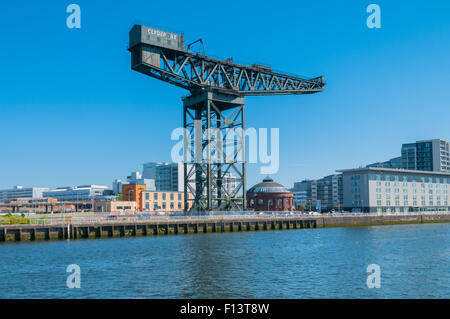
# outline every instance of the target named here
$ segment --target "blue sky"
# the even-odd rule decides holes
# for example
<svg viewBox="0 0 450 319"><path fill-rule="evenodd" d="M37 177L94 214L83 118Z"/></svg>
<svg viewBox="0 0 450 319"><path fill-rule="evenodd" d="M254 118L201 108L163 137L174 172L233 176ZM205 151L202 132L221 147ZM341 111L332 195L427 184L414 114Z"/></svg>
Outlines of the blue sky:
<svg viewBox="0 0 450 319"><path fill-rule="evenodd" d="M226 5L212 1L137 1L131 0L119 3L108 1L27 1L2 3L0 14L0 137L0 189L16 185L54 187L63 185L102 184L108 185L116 178L124 178L131 170L140 170L142 163L149 161L170 161L170 133L176 127L182 126L181 96L188 92L132 71L127 46L129 29L136 23L175 32L184 32L187 43L203 38L207 55L222 58L232 57L243 64L264 63L278 70L309 76L325 75L327 84L324 93L306 96L250 97L246 99L246 127L280 128L280 171L272 177L287 186L305 178L317 178L333 173L336 169L356 167L398 156L402 143L431 138L450 139L450 83L450 1L444 1L291 1L229 1ZM381 6L382 29L368 29L366 7L373 2ZM66 8L71 2L81 6L81 29L68 29ZM258 164L249 164L247 177L249 186L262 179Z"/></svg>

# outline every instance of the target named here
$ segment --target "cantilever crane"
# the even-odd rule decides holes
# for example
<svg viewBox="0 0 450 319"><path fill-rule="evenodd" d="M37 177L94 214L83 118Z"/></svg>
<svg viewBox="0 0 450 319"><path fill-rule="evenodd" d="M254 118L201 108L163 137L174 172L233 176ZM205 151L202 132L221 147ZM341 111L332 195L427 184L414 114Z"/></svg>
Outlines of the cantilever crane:
<svg viewBox="0 0 450 319"><path fill-rule="evenodd" d="M241 210L246 208L244 109L244 96L310 94L323 91L325 83L323 76L310 79L275 72L269 67L258 65L246 66L233 63L231 59L217 60L198 53L194 54L184 49L184 35L172 33L134 24L130 32L129 50L132 54L131 66L134 70L190 91L191 95L183 98L184 118L184 128L190 131L190 141L184 141L191 147L192 160L186 160L188 150L185 146L184 177L185 210L192 206L192 211L231 210ZM215 139L208 131L211 127L222 131L220 137L224 142L223 147L233 142L235 147L233 156L222 161L212 162L206 159L203 150L207 150L206 155L211 153L211 142ZM227 139L230 129L236 133L237 128L241 128L241 134L237 133L238 142ZM215 153L226 154L216 147ZM201 157L199 161L198 153Z"/></svg>

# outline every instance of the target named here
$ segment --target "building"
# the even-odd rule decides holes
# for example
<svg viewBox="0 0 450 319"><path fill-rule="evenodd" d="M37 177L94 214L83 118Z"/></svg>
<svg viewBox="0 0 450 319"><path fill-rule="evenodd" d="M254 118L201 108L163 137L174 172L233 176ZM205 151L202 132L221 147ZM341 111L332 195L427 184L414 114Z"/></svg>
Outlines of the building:
<svg viewBox="0 0 450 319"><path fill-rule="evenodd" d="M11 189L0 190L0 202L4 202L9 200L13 200L21 198L42 198L45 191L48 191L48 188L39 188L35 187L25 188L22 186L16 186Z"/></svg>
<svg viewBox="0 0 450 319"><path fill-rule="evenodd" d="M9 213L13 212L20 213L47 213L51 212L58 211L57 207L61 211L61 207L58 207L58 203L57 199L45 198L19 198L5 201L4 203L0 204L0 212L5 213L3 212Z"/></svg>
<svg viewBox="0 0 450 319"><path fill-rule="evenodd" d="M146 185L141 185L129 184L127 185L123 185L122 188L122 200L125 201L132 201L137 202L137 210L142 213L143 209L142 192L146 191Z"/></svg>
<svg viewBox="0 0 450 319"><path fill-rule="evenodd" d="M134 214L138 212L137 206L137 202L133 201L110 201L112 200L105 201L95 200L94 203L94 212L98 212L121 213L132 213Z"/></svg>
<svg viewBox="0 0 450 319"><path fill-rule="evenodd" d="M143 177L146 178L155 180L155 185L156 191L166 191L177 192L184 191L184 167L183 163L166 163L151 162L143 164Z"/></svg>
<svg viewBox="0 0 450 319"><path fill-rule="evenodd" d="M262 182L255 185L247 191L247 208L252 209L256 211L294 211L293 193L287 189L282 185L273 181L270 177L266 177Z"/></svg>
<svg viewBox="0 0 450 319"><path fill-rule="evenodd" d="M343 202L345 211L360 212L407 212L430 211L449 211L449 206L448 192L450 181L450 173L413 170L403 170L371 167L369 168L363 168L343 170L339 171L343 174Z"/></svg>
<svg viewBox="0 0 450 319"><path fill-rule="evenodd" d="M402 168L409 170L434 171L437 172L450 172L450 155L449 142L441 139L418 141L414 143L402 144L401 154Z"/></svg>
<svg viewBox="0 0 450 319"><path fill-rule="evenodd" d="M146 212L180 212L184 211L184 192L168 192L146 191L142 191L143 211ZM190 207L187 208L190 209Z"/></svg>
<svg viewBox="0 0 450 319"><path fill-rule="evenodd" d="M151 162L143 164L143 178L147 179L151 179L155 181L155 191L170 191L175 192L184 191L184 168L183 163L168 163Z"/></svg>
<svg viewBox="0 0 450 319"><path fill-rule="evenodd" d="M293 187L292 190L294 197L294 202L296 197L295 193L301 193L305 198L306 203L304 205L306 205L307 209L311 210L316 207L316 199L317 193L316 182L312 180L304 180L300 182L295 182ZM314 202L313 204L313 183L314 184L315 191ZM298 203L294 205L298 206ZM300 195L297 195L297 199L298 197ZM299 205L303 205L302 204L299 203Z"/></svg>
<svg viewBox="0 0 450 319"><path fill-rule="evenodd" d="M402 167L402 158L400 157L396 157L384 162L379 162L367 165L366 167L371 167L386 168L401 169Z"/></svg>
<svg viewBox="0 0 450 319"><path fill-rule="evenodd" d="M301 199L301 205L305 205L310 210L319 209L322 211L341 210L343 207L343 193L342 174L333 174L317 180L306 180L294 183L294 187L292 190L294 194L294 200L296 198Z"/></svg>
<svg viewBox="0 0 450 319"><path fill-rule="evenodd" d="M142 173L143 178L148 179L152 179L156 180L156 169L158 165L163 165L163 163L150 162L148 163L144 163L143 166L143 175Z"/></svg>
<svg viewBox="0 0 450 319"><path fill-rule="evenodd" d="M143 164L143 178L153 179L154 177L156 191L161 192L184 192L184 163L166 163L150 162ZM231 172L227 172L222 175L223 187L228 194L232 193L238 184L238 180ZM215 196L217 191L213 184L212 191L212 195ZM191 182L191 189L195 191L195 184ZM154 190L148 188L146 190ZM205 193L206 195L206 188Z"/></svg>
<svg viewBox="0 0 450 319"><path fill-rule="evenodd" d="M343 193L342 174L334 174L325 177L316 181L316 206L320 207L321 210L325 211L338 210L342 210L343 197ZM317 204L318 201L320 201L318 205Z"/></svg>
<svg viewBox="0 0 450 319"><path fill-rule="evenodd" d="M114 195L118 195L122 193L122 186L125 185L129 184L129 182L128 181L124 182L122 180L118 179L116 179L112 184L112 190Z"/></svg>
<svg viewBox="0 0 450 319"><path fill-rule="evenodd" d="M305 191L301 191L293 189L292 191L294 200L294 206L296 209L300 206L305 206L306 208L308 204L307 199L307 192Z"/></svg>
<svg viewBox="0 0 450 319"><path fill-rule="evenodd" d="M156 169L156 191L168 191L179 192L184 191L184 167L183 163L164 163L157 166Z"/></svg>
<svg viewBox="0 0 450 319"><path fill-rule="evenodd" d="M113 192L107 186L93 185L84 185L76 187L63 187L57 188L53 190L43 192L43 198L54 198L60 201L84 201L91 200L95 198L107 198L111 197Z"/></svg>
<svg viewBox="0 0 450 319"><path fill-rule="evenodd" d="M127 176L127 182L128 184L141 185L146 185L148 191L149 190L156 190L155 181L155 179L151 179L143 178L143 176L138 172L133 172L129 175L131 176Z"/></svg>

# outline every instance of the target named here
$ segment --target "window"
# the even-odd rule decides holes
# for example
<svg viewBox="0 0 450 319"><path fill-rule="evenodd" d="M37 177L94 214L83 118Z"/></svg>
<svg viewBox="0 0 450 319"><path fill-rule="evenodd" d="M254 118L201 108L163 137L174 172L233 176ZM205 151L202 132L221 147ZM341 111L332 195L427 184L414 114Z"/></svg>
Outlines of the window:
<svg viewBox="0 0 450 319"><path fill-rule="evenodd" d="M154 195L154 200L157 200L158 198L158 193L155 192Z"/></svg>
<svg viewBox="0 0 450 319"><path fill-rule="evenodd" d="M172 193L170 193L170 200L174 200L174 194Z"/></svg>
<svg viewBox="0 0 450 319"><path fill-rule="evenodd" d="M163 202L162 204L162 208L165 209L166 209L166 202Z"/></svg>
<svg viewBox="0 0 450 319"><path fill-rule="evenodd" d="M249 203L251 208L252 207L254 206L254 199L251 199Z"/></svg>
<svg viewBox="0 0 450 319"><path fill-rule="evenodd" d="M271 200L268 201L268 205L269 207L273 206L273 201Z"/></svg>
<svg viewBox="0 0 450 319"><path fill-rule="evenodd" d="M174 204L172 201L170 204L170 209L174 209Z"/></svg>
<svg viewBox="0 0 450 319"><path fill-rule="evenodd" d="M263 199L258 199L258 203L257 201L258 205L263 205L264 202Z"/></svg>
<svg viewBox="0 0 450 319"><path fill-rule="evenodd" d="M181 209L181 202L178 202L178 209Z"/></svg>
<svg viewBox="0 0 450 319"><path fill-rule="evenodd" d="M180 192L178 195L178 200L182 200L182 195Z"/></svg>
<svg viewBox="0 0 450 319"><path fill-rule="evenodd" d="M166 193L162 193L162 199L165 200L166 200Z"/></svg>
<svg viewBox="0 0 450 319"><path fill-rule="evenodd" d="M149 193L145 193L145 199L148 200L149 200Z"/></svg>

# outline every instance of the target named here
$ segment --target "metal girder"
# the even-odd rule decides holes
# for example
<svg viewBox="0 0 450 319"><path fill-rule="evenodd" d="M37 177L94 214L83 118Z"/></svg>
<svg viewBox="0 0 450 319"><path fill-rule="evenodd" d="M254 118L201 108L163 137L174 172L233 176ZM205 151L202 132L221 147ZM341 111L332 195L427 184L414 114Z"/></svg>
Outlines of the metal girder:
<svg viewBox="0 0 450 319"><path fill-rule="evenodd" d="M192 206L191 211L234 210L242 210L246 208L245 162L244 108L244 98L211 92L207 92L187 97L183 99L184 109L184 127L190 136L185 137L184 159L185 189L185 208ZM188 205L191 200L192 205Z"/></svg>
<svg viewBox="0 0 450 319"><path fill-rule="evenodd" d="M242 96L310 94L323 91L325 83L323 77L308 79L290 75L274 72L269 68L260 66L249 66L239 65L227 60L216 60L199 54L195 55L189 52L168 50L164 48L141 43L129 49L134 56L132 69L145 74L188 90L192 93L196 91L214 91ZM142 51L149 48L158 53L160 61L156 63L142 57Z"/></svg>

